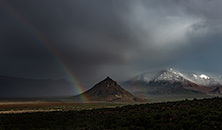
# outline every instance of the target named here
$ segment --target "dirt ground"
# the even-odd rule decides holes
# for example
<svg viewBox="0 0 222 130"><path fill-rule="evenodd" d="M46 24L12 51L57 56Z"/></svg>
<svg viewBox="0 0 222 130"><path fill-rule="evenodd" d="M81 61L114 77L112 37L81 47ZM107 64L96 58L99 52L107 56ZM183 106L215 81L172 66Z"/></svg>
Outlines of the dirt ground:
<svg viewBox="0 0 222 130"><path fill-rule="evenodd" d="M74 103L60 102L43 102L35 101L19 102L12 102L2 101L4 102L0 102L0 114L4 114L17 113L25 113L30 112L28 113L35 112L43 112L58 111L62 111L62 109L58 109L61 107L66 106L74 106L78 105L78 103Z"/></svg>
<svg viewBox="0 0 222 130"><path fill-rule="evenodd" d="M59 111L63 111L61 109L57 109L55 110L10 110L4 111L0 111L0 114L12 114L15 113L13 114L22 113L27 113L40 112L46 112Z"/></svg>
<svg viewBox="0 0 222 130"><path fill-rule="evenodd" d="M103 103L105 102L100 103L96 102L86 103L65 102L44 101L0 101L0 114L4 114L21 113L27 113L38 112L42 112L61 111L73 111L88 110L100 108L113 108L118 106L119 107L126 105L128 104L114 103Z"/></svg>

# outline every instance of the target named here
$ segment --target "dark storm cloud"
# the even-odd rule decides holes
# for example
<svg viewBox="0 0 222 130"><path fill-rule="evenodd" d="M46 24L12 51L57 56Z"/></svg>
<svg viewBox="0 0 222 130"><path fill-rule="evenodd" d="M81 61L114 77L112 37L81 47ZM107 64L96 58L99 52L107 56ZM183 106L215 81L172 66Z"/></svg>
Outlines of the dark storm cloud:
<svg viewBox="0 0 222 130"><path fill-rule="evenodd" d="M148 1L144 0L139 1L129 0L98 0L94 1L86 0L77 0L73 1L67 0L62 1L58 0L51 1L47 0L36 1L24 0L8 0L4 2L0 1L1 20L0 25L1 59L3 63L1 73L22 76L41 77L41 71L43 76L57 78L65 76L54 57L49 50L28 25L23 21L26 21L36 28L39 32L51 42L50 46L53 51L60 59L72 72L80 83L89 88L96 82L108 75L117 80L123 80L142 72L154 69L170 67L174 67L188 69L196 69L214 72L222 72L219 68L222 64L218 59L222 52L217 49L222 47L221 41L222 27L222 19L220 15L222 2L219 0L170 0L166 1L158 0L152 0ZM22 67L19 72L16 67L28 64L29 67L22 73ZM11 7L20 16L17 16L7 7ZM205 61L216 63L212 65Z"/></svg>

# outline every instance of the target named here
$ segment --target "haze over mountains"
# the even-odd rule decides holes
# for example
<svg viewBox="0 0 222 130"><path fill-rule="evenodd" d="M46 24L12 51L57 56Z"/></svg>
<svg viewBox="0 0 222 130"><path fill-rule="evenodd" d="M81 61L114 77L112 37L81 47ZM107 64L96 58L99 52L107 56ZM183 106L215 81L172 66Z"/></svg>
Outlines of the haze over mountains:
<svg viewBox="0 0 222 130"><path fill-rule="evenodd" d="M74 85L70 82L64 79L55 80L49 79L39 79L21 78L4 76L0 76L0 98L34 98L45 97L43 98L56 97L71 96L75 94Z"/></svg>

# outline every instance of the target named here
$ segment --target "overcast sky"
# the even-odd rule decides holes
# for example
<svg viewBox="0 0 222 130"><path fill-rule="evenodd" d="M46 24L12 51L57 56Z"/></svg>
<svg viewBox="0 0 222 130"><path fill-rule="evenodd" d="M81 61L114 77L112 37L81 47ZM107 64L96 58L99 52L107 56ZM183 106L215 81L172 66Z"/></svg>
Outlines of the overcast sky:
<svg viewBox="0 0 222 130"><path fill-rule="evenodd" d="M208 73L222 74L222 14L222 0L0 0L0 75L36 78L68 78L61 63L69 69L79 83L85 87L85 89L92 87L94 84L108 76L120 82L144 72L171 67L181 70L196 71L200 71Z"/></svg>

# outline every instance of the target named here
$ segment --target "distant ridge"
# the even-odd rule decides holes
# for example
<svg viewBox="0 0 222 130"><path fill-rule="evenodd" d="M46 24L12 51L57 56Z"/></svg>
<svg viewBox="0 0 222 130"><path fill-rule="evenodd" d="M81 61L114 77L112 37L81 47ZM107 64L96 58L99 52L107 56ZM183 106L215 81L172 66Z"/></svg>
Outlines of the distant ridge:
<svg viewBox="0 0 222 130"><path fill-rule="evenodd" d="M71 98L74 100L75 100L79 101L82 96L88 100L89 101L97 101L114 102L138 102L147 101L145 100L137 97L133 95L118 85L116 81L114 81L109 77L107 77L107 78L97 84L93 87L87 91L81 94Z"/></svg>
<svg viewBox="0 0 222 130"><path fill-rule="evenodd" d="M0 76L0 98L42 98L63 97L67 97L73 95L73 84L70 82L64 79L55 80L51 79L40 79L22 78L6 76Z"/></svg>

